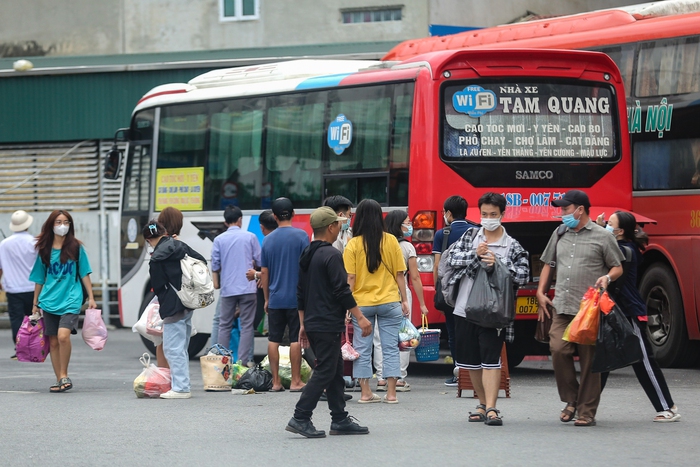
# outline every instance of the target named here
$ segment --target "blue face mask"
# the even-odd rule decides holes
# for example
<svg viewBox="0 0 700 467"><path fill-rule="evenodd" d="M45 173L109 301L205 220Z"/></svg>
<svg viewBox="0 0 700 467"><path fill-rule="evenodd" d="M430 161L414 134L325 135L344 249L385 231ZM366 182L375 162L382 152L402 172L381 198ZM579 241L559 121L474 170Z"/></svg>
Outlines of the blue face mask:
<svg viewBox="0 0 700 467"><path fill-rule="evenodd" d="M580 222L580 218L575 220L574 216L574 212L570 214L564 215L562 217L562 221L567 227L572 229L577 227L578 226Z"/></svg>
<svg viewBox="0 0 700 467"><path fill-rule="evenodd" d="M349 220L344 222L341 225L341 231L345 231L349 230L350 226L350 224Z"/></svg>
<svg viewBox="0 0 700 467"><path fill-rule="evenodd" d="M608 225L610 224L606 225L606 230L608 230L611 234L615 235L615 231L616 229L611 226L612 225Z"/></svg>
<svg viewBox="0 0 700 467"><path fill-rule="evenodd" d="M411 224L410 226L407 227L408 230L403 232L403 236L406 237L411 237L413 232L413 228Z"/></svg>

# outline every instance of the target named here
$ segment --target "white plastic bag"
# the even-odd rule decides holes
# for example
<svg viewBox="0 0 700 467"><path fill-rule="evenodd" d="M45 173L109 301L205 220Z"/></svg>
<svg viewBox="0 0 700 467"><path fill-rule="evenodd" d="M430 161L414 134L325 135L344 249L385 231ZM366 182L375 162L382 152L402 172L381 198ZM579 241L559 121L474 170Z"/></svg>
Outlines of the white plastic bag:
<svg viewBox="0 0 700 467"><path fill-rule="evenodd" d="M85 317L83 322L82 335L84 341L93 349L98 351L103 349L108 337L107 329L101 315L101 310L97 309L87 309L85 313Z"/></svg>
<svg viewBox="0 0 700 467"><path fill-rule="evenodd" d="M154 308L157 312L159 309L159 304L157 296L154 296L147 306L136 324L132 327L132 331L139 334L152 342L157 346L162 344L162 335L155 335L148 332L148 318Z"/></svg>
<svg viewBox="0 0 700 467"><path fill-rule="evenodd" d="M150 362L150 354L144 353L140 360L144 368L140 375L134 381L133 386L135 394L139 398L157 398L164 393L171 389L171 378L169 369L157 367Z"/></svg>

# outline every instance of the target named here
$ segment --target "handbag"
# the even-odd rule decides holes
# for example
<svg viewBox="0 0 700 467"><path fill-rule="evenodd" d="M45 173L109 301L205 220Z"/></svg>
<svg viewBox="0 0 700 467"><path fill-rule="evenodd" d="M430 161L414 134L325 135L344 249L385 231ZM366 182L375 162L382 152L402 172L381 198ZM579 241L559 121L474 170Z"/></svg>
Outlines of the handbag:
<svg viewBox="0 0 700 467"><path fill-rule="evenodd" d="M435 284L434 303L434 307L439 311L443 313L452 312L454 307L449 306L446 302L442 290L441 281L439 277ZM441 255L445 252L448 243L448 239L451 231L451 226L446 226L443 230L443 239L441 249Z"/></svg>
<svg viewBox="0 0 700 467"><path fill-rule="evenodd" d="M606 292L601 299L600 322L596 342L594 358L591 371L597 373L611 371L631 365L643 359L640 341L628 319L616 303L609 299ZM611 306L606 305L608 300Z"/></svg>
<svg viewBox="0 0 700 467"><path fill-rule="evenodd" d="M350 329L349 323L346 323L346 330L343 334L343 338L344 342L341 347L341 353L343 361L353 361L359 358L360 354L355 350L351 343L348 339L349 327Z"/></svg>
<svg viewBox="0 0 700 467"><path fill-rule="evenodd" d="M216 344L209 349L207 355L200 356L200 364L203 382L204 391L226 391L232 389L232 369L231 365L233 364L231 352L218 344Z"/></svg>
<svg viewBox="0 0 700 467"><path fill-rule="evenodd" d="M465 309L466 319L473 323L486 328L502 329L512 324L515 318L514 290L512 276L505 265L499 260L495 260L493 271L489 272L484 266L478 269Z"/></svg>
<svg viewBox="0 0 700 467"><path fill-rule="evenodd" d="M36 315L24 316L23 322L18 331L16 341L16 355L18 361L39 363L44 362L49 353L49 338L44 334L45 328L43 317Z"/></svg>
<svg viewBox="0 0 700 467"><path fill-rule="evenodd" d="M85 312L85 317L83 322L82 335L84 342L94 350L99 351L103 349L108 337L108 332L101 315L101 310L97 309L87 309Z"/></svg>
<svg viewBox="0 0 700 467"><path fill-rule="evenodd" d="M549 333L551 328L553 318L554 308L548 305L547 308L550 316L544 315L544 321L537 320L536 327L534 338L538 342L546 344L550 341L549 337Z"/></svg>

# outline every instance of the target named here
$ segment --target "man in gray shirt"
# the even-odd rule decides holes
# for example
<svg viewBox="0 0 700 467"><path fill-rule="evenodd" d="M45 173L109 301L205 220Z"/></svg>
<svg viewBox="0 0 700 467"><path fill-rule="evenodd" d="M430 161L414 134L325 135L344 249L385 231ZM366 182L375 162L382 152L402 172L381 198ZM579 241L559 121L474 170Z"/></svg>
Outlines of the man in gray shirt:
<svg viewBox="0 0 700 467"><path fill-rule="evenodd" d="M585 192L578 190L570 190L560 199L553 201L553 205L561 208L562 220L568 228L560 239L554 231L540 259L545 263L540 278L547 278L554 266L556 277L556 290L553 302L548 298L545 288L546 280L540 280L537 294L540 322L553 311L550 335L550 348L557 385L561 400L567 404L559 416L562 422L570 422L578 411L575 426L595 426L595 415L600 399L600 374L590 372L596 346L575 344L562 339L563 333L578 312L583 295L590 286L597 288L607 288L610 283L622 275L621 262L624 258L613 236L589 218L590 200ZM580 383L576 377L574 350L578 351L580 362Z"/></svg>

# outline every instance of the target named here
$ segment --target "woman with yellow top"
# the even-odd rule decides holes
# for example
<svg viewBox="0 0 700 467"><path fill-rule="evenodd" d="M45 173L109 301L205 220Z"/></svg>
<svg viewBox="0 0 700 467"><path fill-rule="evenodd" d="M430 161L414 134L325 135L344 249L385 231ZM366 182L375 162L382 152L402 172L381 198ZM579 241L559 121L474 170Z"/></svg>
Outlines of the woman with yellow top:
<svg viewBox="0 0 700 467"><path fill-rule="evenodd" d="M404 276L406 267L402 252L396 237L384 232L384 222L381 207L376 201L369 199L360 202L356 210L353 223L353 237L346 246L343 256L349 284L354 297L364 316L374 325L376 319L380 332L380 338L383 351L383 377L387 379L387 393L383 400L387 403L393 404L398 403L396 396L396 383L400 376L398 334L402 316L408 316L409 309ZM373 333L363 338L361 330L353 316L354 337L353 344L360 356L353 364L353 375L360 382L362 393L358 403L373 403L382 401L380 397L372 392L369 386L369 380L372 376L371 358Z"/></svg>

